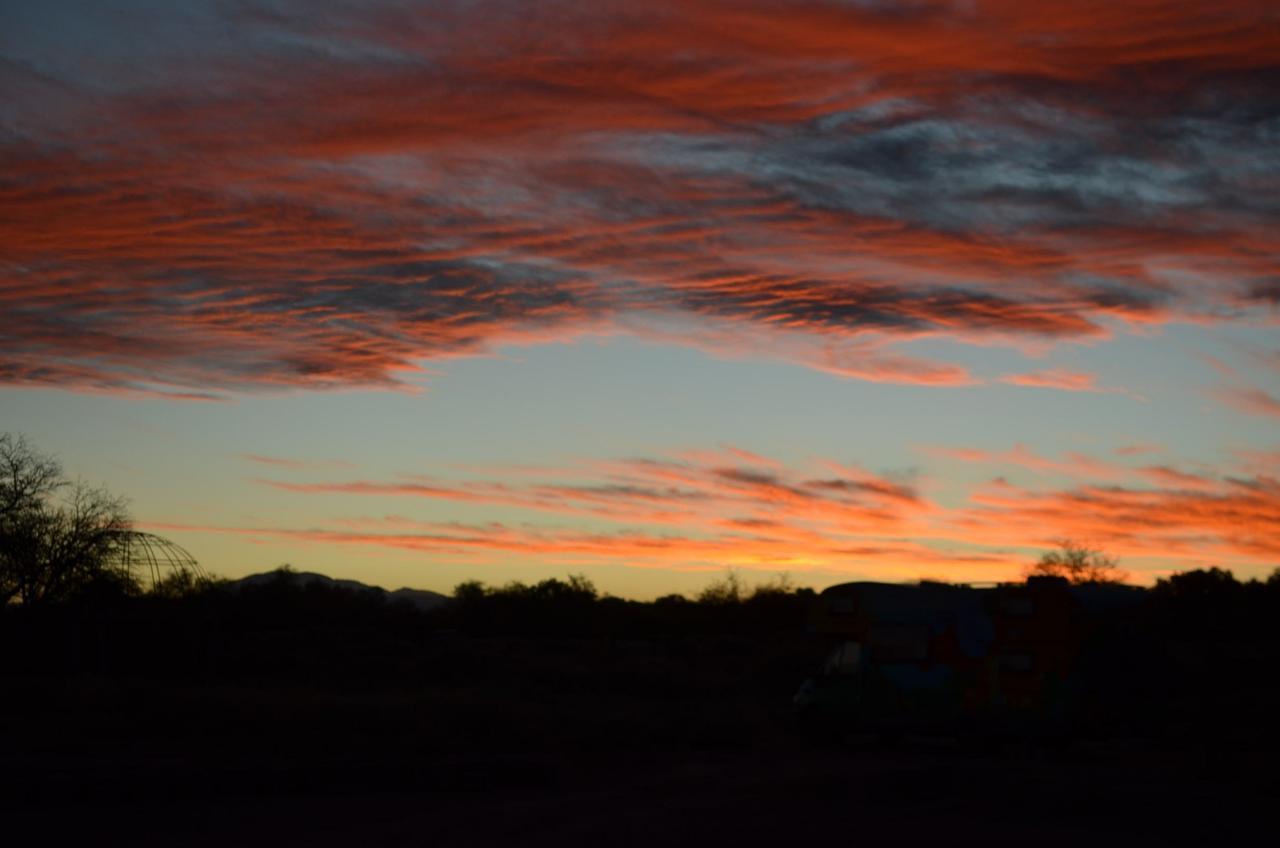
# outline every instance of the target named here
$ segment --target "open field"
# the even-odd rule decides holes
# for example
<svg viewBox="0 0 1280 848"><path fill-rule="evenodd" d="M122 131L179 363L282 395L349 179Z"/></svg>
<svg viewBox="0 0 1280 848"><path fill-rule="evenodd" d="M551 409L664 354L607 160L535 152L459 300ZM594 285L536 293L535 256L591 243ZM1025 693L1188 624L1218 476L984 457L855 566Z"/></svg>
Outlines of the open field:
<svg viewBox="0 0 1280 848"><path fill-rule="evenodd" d="M193 668L157 673L6 675L0 685L0 802L8 831L32 840L92 839L96 844L142 845L556 844L605 841L618 845L736 841L756 844L876 836L923 842L977 833L985 841L1075 845L1084 837L1144 842L1157 838L1227 839L1262 821L1277 788L1275 736L1259 736L1255 722L1183 726L1166 713L1147 716L1145 734L1077 739L1059 744L1041 740L907 737L891 747L871 738L805 734L789 720L789 694L810 660L804 641L733 637L656 640L484 637L446 633L381 646L382 663L372 664L368 640L344 658L325 645L264 653L258 669Z"/></svg>

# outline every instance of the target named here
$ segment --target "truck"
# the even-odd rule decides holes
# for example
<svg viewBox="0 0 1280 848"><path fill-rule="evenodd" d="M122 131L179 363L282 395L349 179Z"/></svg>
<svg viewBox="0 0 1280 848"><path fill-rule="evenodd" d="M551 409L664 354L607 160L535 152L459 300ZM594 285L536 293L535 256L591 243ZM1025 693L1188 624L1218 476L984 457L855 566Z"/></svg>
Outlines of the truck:
<svg viewBox="0 0 1280 848"><path fill-rule="evenodd" d="M813 675L804 681L793 700L796 715L809 726L835 727L845 732L956 734L968 730L1023 733L1063 731L1078 717L1084 693L1089 653L1097 650L1097 622L1106 615L1135 607L1144 590L1113 584L1073 585L1058 577L1031 577L1026 582L982 585L923 582L916 584L853 582L830 587L817 597L811 625L823 659Z"/></svg>

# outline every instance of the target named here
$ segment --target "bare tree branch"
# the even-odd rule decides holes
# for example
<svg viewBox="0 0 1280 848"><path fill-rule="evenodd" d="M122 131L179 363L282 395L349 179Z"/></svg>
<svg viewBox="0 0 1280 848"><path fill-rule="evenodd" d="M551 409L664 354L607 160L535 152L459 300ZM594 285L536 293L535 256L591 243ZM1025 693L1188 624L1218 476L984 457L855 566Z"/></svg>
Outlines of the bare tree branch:
<svg viewBox="0 0 1280 848"><path fill-rule="evenodd" d="M1119 567L1119 560L1101 550L1091 548L1069 539L1057 540L1058 549L1042 555L1036 564L1025 570L1024 576L1029 577L1047 576L1064 578L1074 584L1101 583L1124 583L1128 578L1128 573Z"/></svg>

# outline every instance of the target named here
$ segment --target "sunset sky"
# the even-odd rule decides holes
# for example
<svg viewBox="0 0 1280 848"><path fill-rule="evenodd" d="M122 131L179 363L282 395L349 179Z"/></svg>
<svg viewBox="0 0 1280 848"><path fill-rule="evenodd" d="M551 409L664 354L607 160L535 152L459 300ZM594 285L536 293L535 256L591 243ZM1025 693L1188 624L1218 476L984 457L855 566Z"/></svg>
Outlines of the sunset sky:
<svg viewBox="0 0 1280 848"><path fill-rule="evenodd" d="M752 582L788 572L799 586L865 579L1007 580L1064 537L1117 554L1136 582L1212 564L1257 577L1280 565L1280 6L1273 0L955 0L651 0L411 2L407 0L0 0L0 432L22 433L76 475L129 497L137 526L178 541L213 572L234 577L284 564L383 585L448 590L465 578L497 583L584 572L606 591L637 598L696 590L731 566Z"/></svg>

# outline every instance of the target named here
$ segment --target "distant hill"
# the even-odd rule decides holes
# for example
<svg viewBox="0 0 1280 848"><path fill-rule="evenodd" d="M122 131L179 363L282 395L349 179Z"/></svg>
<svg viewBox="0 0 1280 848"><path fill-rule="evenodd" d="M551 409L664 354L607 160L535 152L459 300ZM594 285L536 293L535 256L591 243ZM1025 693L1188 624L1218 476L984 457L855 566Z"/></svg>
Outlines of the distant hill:
<svg viewBox="0 0 1280 848"><path fill-rule="evenodd" d="M353 592L377 593L389 603L407 603L422 611L431 610L452 602L451 597L433 591L404 588L390 591L349 579L337 579L313 572L273 570L268 572L253 574L227 583L228 587L234 591L242 587L258 586L282 580L299 587L317 584Z"/></svg>

